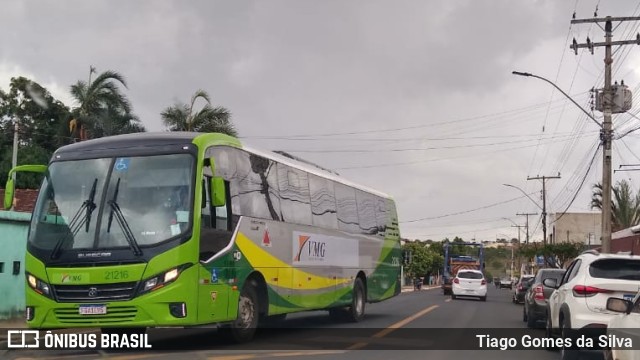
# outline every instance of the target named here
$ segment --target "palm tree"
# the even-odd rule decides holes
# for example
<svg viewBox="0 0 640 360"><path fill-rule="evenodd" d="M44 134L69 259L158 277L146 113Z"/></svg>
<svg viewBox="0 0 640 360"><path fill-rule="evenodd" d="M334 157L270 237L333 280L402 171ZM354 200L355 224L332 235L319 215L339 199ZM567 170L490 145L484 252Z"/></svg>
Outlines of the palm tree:
<svg viewBox="0 0 640 360"><path fill-rule="evenodd" d="M73 135L82 139L89 137L99 137L128 132L144 130L136 116L132 114L132 108L128 98L121 92L120 85L127 89L126 79L120 74L110 70L102 72L92 81L91 77L96 71L95 67L90 66L89 82L79 81L71 87L71 94L80 105L72 111L74 118L71 123L70 130L75 133L79 133L79 136Z"/></svg>
<svg viewBox="0 0 640 360"><path fill-rule="evenodd" d="M612 209L611 214L612 230L617 231L640 224L640 191L634 196L631 188L629 184L626 180L621 180L612 187L612 198L611 205ZM591 209L602 209L602 185L598 183L593 186L593 191L591 203Z"/></svg>
<svg viewBox="0 0 640 360"><path fill-rule="evenodd" d="M185 131L208 132L214 132L223 133L232 136L237 137L237 132L230 119L231 115L228 109L221 107L212 107L208 93L202 90L198 90L193 94L190 104L178 103L165 109L161 114L162 121L169 129L169 131ZM194 104L200 97L207 102L203 108L194 113Z"/></svg>
<svg viewBox="0 0 640 360"><path fill-rule="evenodd" d="M145 128L141 123L139 118L135 115L131 113L124 113L119 109L109 106L105 109L103 109L99 115L98 121L94 123L93 132L94 137L100 137L139 132L144 132Z"/></svg>

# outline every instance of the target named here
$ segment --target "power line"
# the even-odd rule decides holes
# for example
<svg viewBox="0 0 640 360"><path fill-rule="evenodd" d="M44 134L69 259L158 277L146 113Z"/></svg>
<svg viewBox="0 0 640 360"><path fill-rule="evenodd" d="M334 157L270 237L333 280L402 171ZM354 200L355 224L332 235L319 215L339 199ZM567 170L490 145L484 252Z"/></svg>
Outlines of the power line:
<svg viewBox="0 0 640 360"><path fill-rule="evenodd" d="M566 213L577 197L577 196L581 190L583 185L591 170L593 164L597 155L598 155L600 149L600 145L598 147L594 153L586 173L585 174L581 182L570 203L569 204L561 214L558 218L557 218L552 222L556 222L561 219L564 215Z"/></svg>
<svg viewBox="0 0 640 360"><path fill-rule="evenodd" d="M447 149L470 148L488 146L497 146L506 144L521 143L525 142L536 141L535 139L530 140L519 140L479 144L457 145L422 148L389 149L334 149L330 150L314 149L291 149L281 150L288 152L311 153L365 153L388 152L420 151ZM566 138L568 136L558 136L556 137L550 137L544 139L546 140Z"/></svg>
<svg viewBox="0 0 640 360"><path fill-rule="evenodd" d="M428 220L432 220L452 216L459 215L476 211L481 210L511 202L517 200L524 198L524 195L519 197L504 201L496 203L469 210L453 213L433 217L429 217L411 220L406 221L402 221L399 223L410 223Z"/></svg>
<svg viewBox="0 0 640 360"><path fill-rule="evenodd" d="M470 117L453 120L448 120L434 123L402 127L372 130L341 132L328 133L310 134L302 134L288 135L289 138L303 137L326 137L330 136L353 135L398 131L419 129L420 128L426 128L441 125L449 125L469 121L489 118L496 116L505 116L510 114L523 112L528 114L532 108L534 108L546 105L548 103L543 103L539 104L536 104L526 107L509 110L493 113ZM243 138L260 138L260 136L246 136ZM574 95L574 97L586 94L588 92L584 92ZM567 100L562 99L558 102L563 102ZM479 125L483 126L486 124L481 124Z"/></svg>
<svg viewBox="0 0 640 360"><path fill-rule="evenodd" d="M364 169L371 168L388 167L409 165L440 161L458 159L465 158L488 155L503 152L527 148L530 148L537 145L528 145L524 146L513 147L504 149L499 149L478 154L464 155L460 156L456 156L445 158L437 158L424 160L420 160L407 162L390 163L371 165L351 166L345 167L338 167L334 169L339 170L345 170ZM586 134L583 136L590 135L591 134Z"/></svg>

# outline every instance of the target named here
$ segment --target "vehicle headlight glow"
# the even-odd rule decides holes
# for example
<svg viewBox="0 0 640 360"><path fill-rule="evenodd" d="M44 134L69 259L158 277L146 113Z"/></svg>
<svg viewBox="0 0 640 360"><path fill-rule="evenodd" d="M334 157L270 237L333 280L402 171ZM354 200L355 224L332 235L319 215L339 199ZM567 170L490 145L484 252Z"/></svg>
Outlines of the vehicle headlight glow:
<svg viewBox="0 0 640 360"><path fill-rule="evenodd" d="M164 278L164 282L166 283L175 279L178 275L178 269L176 268L165 273Z"/></svg>
<svg viewBox="0 0 640 360"><path fill-rule="evenodd" d="M35 289L37 285L37 281L35 277L32 275L28 275L28 281L30 286Z"/></svg>
<svg viewBox="0 0 640 360"><path fill-rule="evenodd" d="M185 264L169 270L154 276L143 281L143 284L139 291L138 295L141 295L156 290L165 286L176 280L179 276L181 272L191 266L191 264Z"/></svg>
<svg viewBox="0 0 640 360"><path fill-rule="evenodd" d="M50 298L53 298L51 288L49 284L45 282L40 280L34 276L30 274L27 274L27 282L32 289L40 294Z"/></svg>

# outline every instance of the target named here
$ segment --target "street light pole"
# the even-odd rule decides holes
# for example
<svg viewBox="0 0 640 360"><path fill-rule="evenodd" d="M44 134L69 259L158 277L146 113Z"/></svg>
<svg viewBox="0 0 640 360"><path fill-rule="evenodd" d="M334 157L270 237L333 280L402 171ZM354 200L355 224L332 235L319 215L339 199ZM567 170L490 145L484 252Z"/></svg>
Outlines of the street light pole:
<svg viewBox="0 0 640 360"><path fill-rule="evenodd" d="M540 209L542 210L543 208L534 200L523 190L520 188L514 185L504 183L501 185L514 188L520 191Z"/></svg>
<svg viewBox="0 0 640 360"><path fill-rule="evenodd" d="M525 192L525 191L518 187L510 184L501 184L505 186L514 188L520 191L540 209L544 211L543 207L542 207ZM528 216L531 215L537 215L537 213L518 213L515 215L525 215L526 217L526 242L528 245L529 241L529 225Z"/></svg>
<svg viewBox="0 0 640 360"><path fill-rule="evenodd" d="M559 91L575 105L586 114L588 118L595 122L601 130L601 140L603 147L602 191L602 210L601 214L602 242L601 253L610 253L611 229L611 141L611 101L610 97L611 91L611 71L610 66L612 61L611 56L611 23L607 22L606 46L605 67L605 98L604 125L597 121L594 117L554 83L545 78L526 72L511 71L514 75L537 78L550 84Z"/></svg>
<svg viewBox="0 0 640 360"><path fill-rule="evenodd" d="M517 224L512 220L508 218L504 217L502 218L509 221L513 224L512 227L514 227L518 228L518 244L522 243L521 242L521 228L526 226L519 225Z"/></svg>
<svg viewBox="0 0 640 360"><path fill-rule="evenodd" d="M554 83L547 79L537 75L525 72L512 71L512 74L520 76L529 77L533 77L545 81L551 85L559 91L567 98L571 101L581 110L586 114L588 118L595 122L602 129L602 124L597 121L589 112L582 107L572 98L565 92Z"/></svg>

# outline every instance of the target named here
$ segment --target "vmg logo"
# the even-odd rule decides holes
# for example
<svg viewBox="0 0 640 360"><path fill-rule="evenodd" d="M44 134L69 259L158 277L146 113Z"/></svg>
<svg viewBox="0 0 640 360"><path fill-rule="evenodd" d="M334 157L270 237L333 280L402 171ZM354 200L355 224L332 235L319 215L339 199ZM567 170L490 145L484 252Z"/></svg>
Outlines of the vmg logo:
<svg viewBox="0 0 640 360"><path fill-rule="evenodd" d="M325 257L326 248L327 244L323 241L318 241L311 239L311 236L300 235L298 238L298 250L294 257L294 262L301 262L301 257L310 260L317 260L322 261Z"/></svg>
<svg viewBox="0 0 640 360"><path fill-rule="evenodd" d="M78 282L82 281L82 275L80 274L62 274L61 281L63 283Z"/></svg>

